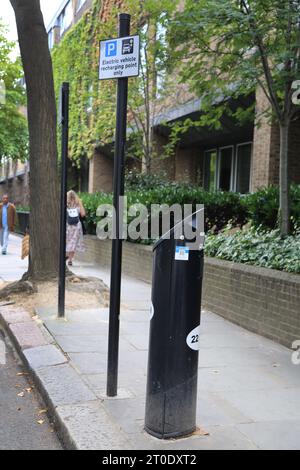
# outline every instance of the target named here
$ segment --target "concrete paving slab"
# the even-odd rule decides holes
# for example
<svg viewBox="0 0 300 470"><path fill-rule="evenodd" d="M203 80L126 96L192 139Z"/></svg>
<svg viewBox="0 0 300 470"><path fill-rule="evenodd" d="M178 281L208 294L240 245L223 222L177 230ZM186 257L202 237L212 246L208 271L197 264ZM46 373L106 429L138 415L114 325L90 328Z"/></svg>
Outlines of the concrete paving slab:
<svg viewBox="0 0 300 470"><path fill-rule="evenodd" d="M109 309L107 308L98 308L100 309L79 310L75 310L71 312L67 312L67 320L73 322L87 323L91 322L96 323L107 323L108 325L109 317Z"/></svg>
<svg viewBox="0 0 300 470"><path fill-rule="evenodd" d="M23 274L27 271L28 267L28 259L22 260L21 257L21 249L22 237L11 235L9 239L9 243L7 256L1 258L1 265L3 265L0 275L3 280L7 282L11 282L16 281L22 278Z"/></svg>
<svg viewBox="0 0 300 470"><path fill-rule="evenodd" d="M149 339L150 323L150 321L144 322L134 322L126 321L126 320L122 318L120 326L121 334L125 336L130 335L137 336L141 335L142 336L148 336Z"/></svg>
<svg viewBox="0 0 300 470"><path fill-rule="evenodd" d="M205 428L205 432L209 432L209 436L193 436L183 439L165 441L156 439L148 435L143 429L143 425L141 423L139 431L135 434L129 434L130 440L135 444L135 449L154 450L152 449L168 452L176 451L211 450L257 450L257 446L246 436L233 426L213 426Z"/></svg>
<svg viewBox="0 0 300 470"><path fill-rule="evenodd" d="M103 335L99 336L59 336L59 343L61 348L67 353L81 353L83 350L87 353L106 353L108 349L107 343L108 343L107 337Z"/></svg>
<svg viewBox="0 0 300 470"><path fill-rule="evenodd" d="M237 429L235 427L227 426L210 426L205 428L205 431L209 432L210 436L196 437L172 443L167 447L171 450L216 450L214 449L223 450L257 450L257 446Z"/></svg>
<svg viewBox="0 0 300 470"><path fill-rule="evenodd" d="M204 392L200 390L198 398L197 419L197 425L202 428L205 428L209 426L232 426L241 423L246 423L253 422L251 418L242 412L232 404L222 398L222 395L218 395L210 392Z"/></svg>
<svg viewBox="0 0 300 470"><path fill-rule="evenodd" d="M119 424L126 435L131 434L135 434L139 426L143 426L145 417L145 399L137 401L132 399L122 399L115 401L107 398L103 400L103 406L107 411Z"/></svg>
<svg viewBox="0 0 300 470"><path fill-rule="evenodd" d="M130 442L120 428L111 418L105 410L100 401L90 403L83 403L79 405L67 406L57 408L57 415L64 429L64 438L69 442L73 443L73 448L84 450L106 450L110 451L117 450L132 449Z"/></svg>
<svg viewBox="0 0 300 470"><path fill-rule="evenodd" d="M201 350L207 348L211 348L212 344L216 344L218 348L256 348L262 344L261 338L255 335L252 335L244 331L235 330L230 330L230 326L227 326L223 333L210 332L206 333L204 325L200 330L200 346Z"/></svg>
<svg viewBox="0 0 300 470"><path fill-rule="evenodd" d="M299 450L300 421L281 421L279 422L270 422L242 424L237 426L238 430L252 441L262 450Z"/></svg>
<svg viewBox="0 0 300 470"><path fill-rule="evenodd" d="M271 366L249 366L246 368L242 366L230 366L219 368L199 368L198 381L199 391L213 392L232 391L237 391L258 390L256 391L278 388L286 388L287 383L283 380L275 373L275 369Z"/></svg>
<svg viewBox="0 0 300 470"><path fill-rule="evenodd" d="M202 367L214 368L230 366L248 367L259 366L271 366L277 363L279 359L275 352L263 349L253 347L254 348L233 347L219 348L215 343L214 347L201 349L199 356L199 366Z"/></svg>
<svg viewBox="0 0 300 470"><path fill-rule="evenodd" d="M266 389L262 391L244 391L243 393L237 392L223 392L219 395L220 399L225 400L232 406L236 408L242 413L250 417L252 421L262 422L267 421L300 421L299 391L298 387L293 389ZM300 438L299 440L299 448L300 446Z"/></svg>
<svg viewBox="0 0 300 470"><path fill-rule="evenodd" d="M126 339L134 348L135 349L142 351L148 351L149 343L149 332L148 334L134 335L124 335L124 339Z"/></svg>
<svg viewBox="0 0 300 470"><path fill-rule="evenodd" d="M76 370L80 374L88 375L97 374L102 374L106 372L107 368L107 354L103 353L104 354L98 353L70 353L69 356L72 364Z"/></svg>
<svg viewBox="0 0 300 470"><path fill-rule="evenodd" d="M94 335L107 336L107 326L101 323L84 323L84 324L77 322L68 322L60 320L50 320L45 322L45 326L50 332L54 336L96 336Z"/></svg>
<svg viewBox="0 0 300 470"><path fill-rule="evenodd" d="M32 321L32 317L29 313L22 309L16 309L15 307L14 311L11 306L10 308L0 308L0 315L7 325L19 323L23 323L30 322Z"/></svg>
<svg viewBox="0 0 300 470"><path fill-rule="evenodd" d="M97 336L59 336L59 343L61 348L67 353L79 353L83 351L87 353L101 353L106 354L108 350L108 336L101 335ZM120 343L122 350L134 351L137 349L125 338L121 338Z"/></svg>
<svg viewBox="0 0 300 470"><path fill-rule="evenodd" d="M24 355L30 368L34 370L41 368L50 366L54 366L62 364L67 363L67 359L58 349L58 348L53 345L46 345L48 346L43 346L35 348L25 350Z"/></svg>
<svg viewBox="0 0 300 470"><path fill-rule="evenodd" d="M39 328L34 321L29 322L13 324L9 326L9 328L16 339L21 349L23 350L36 347L41 346L47 345L47 343Z"/></svg>
<svg viewBox="0 0 300 470"><path fill-rule="evenodd" d="M67 364L59 365L55 367L47 367L38 369L36 376L42 387L46 391L48 398L51 402L53 407L82 403L97 400L95 395L80 378L73 368Z"/></svg>
<svg viewBox="0 0 300 470"><path fill-rule="evenodd" d="M52 306L37 306L39 307L35 307L35 312L43 321L50 320L56 320L57 318L57 308Z"/></svg>
<svg viewBox="0 0 300 470"><path fill-rule="evenodd" d="M118 382L120 390L124 390L128 391L131 395L131 397L140 397L144 399L146 392L146 372L144 375L137 373L135 375L131 369L130 374L120 373ZM107 380L106 371L101 374L85 375L82 376L83 379L93 391L97 396L99 398L106 397L106 382ZM120 394L118 391L118 396L120 399Z"/></svg>

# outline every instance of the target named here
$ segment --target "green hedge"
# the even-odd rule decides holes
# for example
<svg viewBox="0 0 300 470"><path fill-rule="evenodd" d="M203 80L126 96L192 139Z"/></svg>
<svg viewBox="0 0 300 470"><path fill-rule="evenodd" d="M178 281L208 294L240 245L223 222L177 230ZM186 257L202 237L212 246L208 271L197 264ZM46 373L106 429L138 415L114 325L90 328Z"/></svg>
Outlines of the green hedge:
<svg viewBox="0 0 300 470"><path fill-rule="evenodd" d="M246 231L238 231L232 234L226 231L217 235L209 235L207 238L205 251L207 256L214 257L225 260L274 269L287 272L300 274L300 231L296 232L295 235L282 239L278 230L269 231L253 228Z"/></svg>
<svg viewBox="0 0 300 470"><path fill-rule="evenodd" d="M277 217L278 219L279 199L279 188L273 186L261 189L255 193L245 196L245 202L249 215L249 219L256 228L261 227L273 230L278 228ZM291 207L291 222L293 233L300 225L300 185L292 184L290 193Z"/></svg>
<svg viewBox="0 0 300 470"><path fill-rule="evenodd" d="M248 219L248 212L243 199L238 194L232 193L223 193L219 192L213 193L205 192L200 188L187 185L171 184L167 184L147 190L128 191L126 194L128 199L128 206L135 204L142 204L146 206L149 212L152 204L166 204L170 206L174 204L179 204L183 206L186 204L192 204L195 210L197 204L204 204L206 212L205 227L207 231L213 229L217 232L225 228L230 220L233 225L244 225ZM102 193L90 194L82 193L80 196L87 211L87 226L89 233L95 234L96 229L96 225L99 220L96 215L97 209L101 204L112 204L112 195Z"/></svg>
<svg viewBox="0 0 300 470"><path fill-rule="evenodd" d="M195 208L197 204L204 204L206 217L205 224L206 231L212 230L217 233L223 230L229 223L233 226L243 226L249 221L254 228L261 227L268 230L274 230L278 228L277 220L279 204L279 189L275 187L264 188L255 193L244 196L235 193L207 192L197 186L192 186L188 184L171 183L154 176L138 177L133 174L127 180L127 188L128 206L138 203L145 205L150 210L152 204L165 204L169 205L178 204L192 204ZM100 204L112 204L112 195L103 193L90 194L84 193L80 195L87 210L87 224L89 233L95 233L97 221L96 212ZM294 233L300 225L300 185L291 185L291 219L292 229ZM155 185L150 189L155 180Z"/></svg>

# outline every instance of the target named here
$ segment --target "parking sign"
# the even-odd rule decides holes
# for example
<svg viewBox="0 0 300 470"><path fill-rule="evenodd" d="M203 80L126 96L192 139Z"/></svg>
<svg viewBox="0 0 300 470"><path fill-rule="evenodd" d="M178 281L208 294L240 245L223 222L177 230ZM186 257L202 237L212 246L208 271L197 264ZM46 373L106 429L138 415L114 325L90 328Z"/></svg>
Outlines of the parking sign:
<svg viewBox="0 0 300 470"><path fill-rule="evenodd" d="M117 41L109 41L106 43L105 52L105 56L106 58L113 57L117 55Z"/></svg>
<svg viewBox="0 0 300 470"><path fill-rule="evenodd" d="M140 41L139 36L131 36L117 39L112 39L100 42L100 57L99 76L100 80L124 78L129 77L134 77L139 75L140 53Z"/></svg>

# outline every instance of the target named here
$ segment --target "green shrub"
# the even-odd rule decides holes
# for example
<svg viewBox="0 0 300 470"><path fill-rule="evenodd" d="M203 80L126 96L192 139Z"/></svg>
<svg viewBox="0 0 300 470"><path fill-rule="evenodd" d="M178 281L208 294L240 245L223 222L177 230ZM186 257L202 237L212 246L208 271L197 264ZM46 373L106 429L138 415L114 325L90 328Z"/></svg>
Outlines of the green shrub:
<svg viewBox="0 0 300 470"><path fill-rule="evenodd" d="M271 186L272 187L264 188L256 192L245 197L245 203L247 206L249 213L249 218L251 221L253 226L257 228L260 227L273 230L278 228L279 193L279 187ZM293 184L291 187L291 214L292 230L295 231L296 227L300 225L300 185Z"/></svg>
<svg viewBox="0 0 300 470"><path fill-rule="evenodd" d="M171 184L164 173L160 173L159 175L155 174L151 174L141 173L136 170L131 170L126 172L125 179L125 183L126 191L149 190L153 189L153 188Z"/></svg>
<svg viewBox="0 0 300 470"><path fill-rule="evenodd" d="M87 193L78 194L82 201L86 211L86 229L89 234L96 234L96 228L99 218L97 218L97 210L100 205L107 204L112 204L113 199L111 194L101 193L95 193L91 194Z"/></svg>
<svg viewBox="0 0 300 470"><path fill-rule="evenodd" d="M17 212L23 213L26 212L24 213L30 212L30 208L27 206L20 206L20 205L16 207Z"/></svg>
<svg viewBox="0 0 300 470"><path fill-rule="evenodd" d="M213 229L217 232L221 230L231 221L232 225L244 225L248 219L248 211L243 199L238 194L217 192L211 193L205 191L198 187L185 184L174 184L166 183L148 190L142 189L132 191L128 191L126 195L128 199L128 207L138 203L146 206L150 215L151 205L157 204L159 205L166 204L170 206L174 204L179 204L183 207L186 204L191 204L196 211L196 204L204 204L205 208L205 230ZM96 230L96 226L99 219L96 215L97 209L101 204L112 204L112 195L100 193L92 194L82 193L80 196L87 211L87 224L88 232L94 234Z"/></svg>
<svg viewBox="0 0 300 470"><path fill-rule="evenodd" d="M238 232L231 234L227 230L217 235L210 235L207 237L205 251L207 256L214 257L234 262L242 263L294 273L300 273L300 232L298 229L294 235L281 239L279 230L267 231L261 228L258 229L252 228L250 230Z"/></svg>

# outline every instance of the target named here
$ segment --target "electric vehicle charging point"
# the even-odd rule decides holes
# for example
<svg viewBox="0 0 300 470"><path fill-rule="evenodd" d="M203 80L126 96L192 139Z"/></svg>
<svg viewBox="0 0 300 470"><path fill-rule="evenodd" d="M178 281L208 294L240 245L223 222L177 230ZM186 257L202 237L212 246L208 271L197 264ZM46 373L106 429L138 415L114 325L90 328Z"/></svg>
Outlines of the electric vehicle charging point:
<svg viewBox="0 0 300 470"><path fill-rule="evenodd" d="M145 429L148 433L160 439L178 438L192 434L196 429L197 390L201 311L201 301L204 260L204 233L199 236L201 230L198 226L197 212L175 227L158 241L154 247L154 265L152 295L152 315L150 331ZM197 242L186 239L184 235L177 235L187 223L198 233Z"/></svg>

